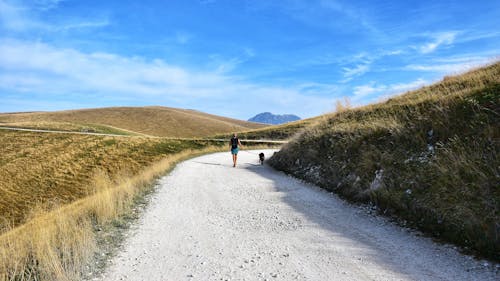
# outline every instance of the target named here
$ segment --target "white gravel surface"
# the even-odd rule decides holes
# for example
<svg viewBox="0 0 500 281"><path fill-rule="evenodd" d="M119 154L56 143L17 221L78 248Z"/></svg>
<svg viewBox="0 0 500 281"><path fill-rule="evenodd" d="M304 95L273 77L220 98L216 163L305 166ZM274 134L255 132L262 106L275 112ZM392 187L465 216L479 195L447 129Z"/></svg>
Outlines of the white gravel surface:
<svg viewBox="0 0 500 281"><path fill-rule="evenodd" d="M175 170L160 180L157 193L137 225L132 228L122 249L112 261L102 280L307 280L499 280L498 265L476 260L458 253L452 246L435 244L431 239L418 236L415 232L396 226L385 219L368 213L367 208L353 206L325 191L258 164L257 152L240 151L239 156L239 165L233 169L229 152L213 154L192 159L179 164ZM273 151L267 150L265 156L270 156Z"/></svg>

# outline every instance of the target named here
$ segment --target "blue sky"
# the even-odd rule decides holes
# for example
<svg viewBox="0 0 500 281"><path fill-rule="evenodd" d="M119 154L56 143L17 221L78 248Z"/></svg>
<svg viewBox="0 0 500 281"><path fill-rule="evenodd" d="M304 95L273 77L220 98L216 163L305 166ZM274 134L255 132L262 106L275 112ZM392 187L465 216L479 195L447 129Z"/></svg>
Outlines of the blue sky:
<svg viewBox="0 0 500 281"><path fill-rule="evenodd" d="M388 1L298 0L266 1L262 0L234 1L203 0L163 1L110 1L34 0L28 1L0 0L0 112L73 109L94 107L159 105L193 109L245 120L260 112L293 113L306 118L333 111L337 100L349 99L354 106L380 101L390 96L437 81L446 75L460 73L474 67L498 60L500 52L500 1Z"/></svg>

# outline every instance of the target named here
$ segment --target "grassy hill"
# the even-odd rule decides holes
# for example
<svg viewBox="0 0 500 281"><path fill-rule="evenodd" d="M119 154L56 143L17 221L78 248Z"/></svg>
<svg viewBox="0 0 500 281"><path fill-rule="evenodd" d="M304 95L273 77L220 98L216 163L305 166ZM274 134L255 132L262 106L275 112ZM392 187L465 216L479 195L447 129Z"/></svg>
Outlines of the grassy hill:
<svg viewBox="0 0 500 281"><path fill-rule="evenodd" d="M236 131L243 131L265 127L266 125L212 115L193 110L171 108L165 107L114 107L110 108L87 109L50 112L8 113L0 114L0 126L8 126L28 128L63 130L68 131L82 131L106 133L129 135L146 135L164 137L178 137L185 138L210 136L216 134L226 134Z"/></svg>
<svg viewBox="0 0 500 281"><path fill-rule="evenodd" d="M172 140L153 138L128 138L85 135L63 134L49 134L0 130L0 143L2 143L2 153L0 157L0 229L15 226L25 221L33 213L41 209L49 209L69 203L94 193L95 180L96 176L105 175L111 180L133 176L146 167L168 156L190 149L199 149L211 144L217 144L204 141Z"/></svg>
<svg viewBox="0 0 500 281"><path fill-rule="evenodd" d="M374 203L381 212L392 214L430 234L466 247L494 259L500 260L500 62L459 76L446 77L443 81L391 99L386 102L323 116L317 123L309 126L269 161L274 167L321 186L351 200Z"/></svg>

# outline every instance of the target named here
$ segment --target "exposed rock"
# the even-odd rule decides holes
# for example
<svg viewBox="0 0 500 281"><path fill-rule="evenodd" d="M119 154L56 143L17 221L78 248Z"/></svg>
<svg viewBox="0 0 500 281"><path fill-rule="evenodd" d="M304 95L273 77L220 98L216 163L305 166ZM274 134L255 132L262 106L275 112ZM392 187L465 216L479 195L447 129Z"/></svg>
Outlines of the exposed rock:
<svg viewBox="0 0 500 281"><path fill-rule="evenodd" d="M375 171L375 177L370 186L371 191L372 190L376 190L378 189L382 186L383 170L383 169L382 169Z"/></svg>

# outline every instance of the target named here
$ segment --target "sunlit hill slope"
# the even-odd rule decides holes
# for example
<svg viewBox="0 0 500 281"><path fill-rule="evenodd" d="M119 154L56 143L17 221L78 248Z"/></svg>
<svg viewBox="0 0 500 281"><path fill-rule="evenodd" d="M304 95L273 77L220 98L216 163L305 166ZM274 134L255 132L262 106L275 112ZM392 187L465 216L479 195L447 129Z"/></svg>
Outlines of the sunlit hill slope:
<svg viewBox="0 0 500 281"><path fill-rule="evenodd" d="M202 137L217 134L226 134L236 131L243 131L265 127L266 125L212 115L193 110L171 108L167 107L113 107L107 108L73 110L53 112L9 113L0 114L0 126L14 126L27 128L88 131L95 132L136 135L140 134L164 137Z"/></svg>

